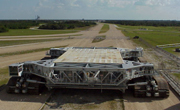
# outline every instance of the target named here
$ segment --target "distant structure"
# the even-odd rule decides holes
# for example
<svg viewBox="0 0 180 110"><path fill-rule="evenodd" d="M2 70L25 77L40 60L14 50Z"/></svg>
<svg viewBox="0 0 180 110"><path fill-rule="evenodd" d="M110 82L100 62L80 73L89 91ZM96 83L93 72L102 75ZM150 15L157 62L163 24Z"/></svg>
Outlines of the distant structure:
<svg viewBox="0 0 180 110"><path fill-rule="evenodd" d="M100 22L105 22L105 20L97 20L97 22L102 23Z"/></svg>
<svg viewBox="0 0 180 110"><path fill-rule="evenodd" d="M138 30L149 30L146 28L141 28Z"/></svg>
<svg viewBox="0 0 180 110"><path fill-rule="evenodd" d="M139 36L135 36L135 37L132 38L134 39L139 39Z"/></svg>
<svg viewBox="0 0 180 110"><path fill-rule="evenodd" d="M82 22L85 22L85 19L83 17Z"/></svg>
<svg viewBox="0 0 180 110"><path fill-rule="evenodd" d="M40 18L41 17L37 15L36 18L36 20L39 20Z"/></svg>
<svg viewBox="0 0 180 110"><path fill-rule="evenodd" d="M176 52L180 52L180 48L176 48L175 52L176 50Z"/></svg>
<svg viewBox="0 0 180 110"><path fill-rule="evenodd" d="M40 18L41 17L37 15L35 18L36 22L37 23Z"/></svg>

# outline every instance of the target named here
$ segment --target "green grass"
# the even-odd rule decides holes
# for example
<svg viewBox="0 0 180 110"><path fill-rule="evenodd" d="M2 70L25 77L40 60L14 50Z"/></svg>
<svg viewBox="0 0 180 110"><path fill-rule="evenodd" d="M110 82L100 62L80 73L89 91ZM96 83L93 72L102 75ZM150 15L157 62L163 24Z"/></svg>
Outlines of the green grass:
<svg viewBox="0 0 180 110"><path fill-rule="evenodd" d="M31 37L32 36L26 37L28 36L22 37L24 36L18 37L13 37L9 38L9 37L4 38L4 36L2 37L0 37L0 41L2 38L3 40L8 39L21 39L24 38L22 39L27 38L33 38L31 39L35 38L33 39L39 38L43 38L41 39L46 38L53 38L51 37L56 38L64 37L68 37L71 36L69 37L76 36L80 36L84 34L76 34L74 35L65 35L51 36L45 36Z"/></svg>
<svg viewBox="0 0 180 110"><path fill-rule="evenodd" d="M117 25L122 28L116 28L122 30L122 32L124 35L129 37L132 38L135 36L139 36L141 38L145 40L149 43L154 46L159 45L167 44L178 43L180 42L180 27L161 27L145 26L129 26ZM140 28L145 28L149 30L140 30Z"/></svg>
<svg viewBox="0 0 180 110"><path fill-rule="evenodd" d="M88 110L96 109L99 107L95 104L77 104L71 103L67 103L63 105L60 107L65 108L70 108L74 110L85 110L83 109Z"/></svg>
<svg viewBox="0 0 180 110"><path fill-rule="evenodd" d="M9 71L8 73L8 67L4 67L6 68L0 68L0 86L2 86L2 85L7 83L9 79L9 73L8 75Z"/></svg>
<svg viewBox="0 0 180 110"><path fill-rule="evenodd" d="M99 33L104 33L108 31L109 29L109 25L108 24L104 24Z"/></svg>
<svg viewBox="0 0 180 110"><path fill-rule="evenodd" d="M92 43L100 42L101 41L105 40L106 36L97 36L93 39Z"/></svg>
<svg viewBox="0 0 180 110"><path fill-rule="evenodd" d="M176 48L180 48L180 47L170 47L168 48L162 48L168 52L180 57L180 52L175 52L175 50Z"/></svg>
<svg viewBox="0 0 180 110"><path fill-rule="evenodd" d="M145 26L129 26L117 25L121 28L116 28L122 30L123 34L126 36L130 37L136 44L142 44L140 45L144 48L148 48L144 46L146 45L143 45L140 41L136 39L132 39L134 36L138 36L146 41L150 44L154 46L159 45L167 44L180 43L180 27L161 27ZM165 48L163 49L175 55L180 56L180 53L176 52L175 53L175 48L178 48L176 47L172 48ZM142 30L139 28L145 28L149 30Z"/></svg>
<svg viewBox="0 0 180 110"><path fill-rule="evenodd" d="M4 57L7 56L18 55L30 53L36 52L45 51L49 50L51 48L38 48L40 49L36 49L24 51L19 51L15 52L7 53L0 54L0 56ZM51 47L52 48L60 48L68 46L66 44L65 46L61 46Z"/></svg>
<svg viewBox="0 0 180 110"><path fill-rule="evenodd" d="M0 32L0 36L16 36L31 35L44 35L57 34L61 34L72 33L79 32L79 31L88 29L89 27L93 27L91 26L87 27L79 28L72 29L62 30L39 30L25 29L10 29L9 32L1 33Z"/></svg>
<svg viewBox="0 0 180 110"><path fill-rule="evenodd" d="M38 30L24 29L10 29L9 32L4 33L0 33L0 36L16 36L31 35L43 35L58 34L73 33L78 32L77 30Z"/></svg>
<svg viewBox="0 0 180 110"><path fill-rule="evenodd" d="M9 79L10 78L6 78L2 80L0 80L0 86L5 85L3 84L7 84L7 83Z"/></svg>
<svg viewBox="0 0 180 110"><path fill-rule="evenodd" d="M124 110L125 110L124 100L122 99L121 98L122 108Z"/></svg>
<svg viewBox="0 0 180 110"><path fill-rule="evenodd" d="M173 73L173 75L179 79L180 79L180 73Z"/></svg>
<svg viewBox="0 0 180 110"><path fill-rule="evenodd" d="M45 42L49 41L47 42L52 41L62 40L62 38L58 38L60 39L44 39L30 40L16 40L4 41L0 41L0 47L5 46L16 45L25 44L34 43Z"/></svg>
<svg viewBox="0 0 180 110"><path fill-rule="evenodd" d="M117 106L116 107L117 102L118 101L113 100L112 101L108 101L109 107L110 105L111 110L117 110L117 107L116 109Z"/></svg>

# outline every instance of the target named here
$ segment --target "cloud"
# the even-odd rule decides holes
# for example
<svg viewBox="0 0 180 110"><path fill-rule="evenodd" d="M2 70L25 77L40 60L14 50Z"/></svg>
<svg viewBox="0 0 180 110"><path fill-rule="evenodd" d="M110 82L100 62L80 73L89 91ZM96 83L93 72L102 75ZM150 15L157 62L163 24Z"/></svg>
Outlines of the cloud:
<svg viewBox="0 0 180 110"><path fill-rule="evenodd" d="M66 5L62 3L58 0L39 0L36 5L37 6L33 6L35 7L33 8L35 12L39 11L40 10L49 10L47 9L52 10L53 10L57 8L63 8L64 5Z"/></svg>
<svg viewBox="0 0 180 110"><path fill-rule="evenodd" d="M136 0L134 4L134 5L138 5L143 6L141 5L146 6L170 6L174 5L178 3L179 5L180 1L178 0Z"/></svg>
<svg viewBox="0 0 180 110"><path fill-rule="evenodd" d="M7 18L11 17L12 18L18 18L16 17L23 18L28 17L30 18L35 15L38 15L45 19L74 19L85 18L94 19L92 18L99 19L149 19L153 18L154 19L168 19L172 18L177 19L180 13L176 10L180 10L180 0L12 0L0 0L0 12L1 16L0 17Z"/></svg>
<svg viewBox="0 0 180 110"><path fill-rule="evenodd" d="M135 3L137 1L135 0L108 0L108 5L111 7L118 7L123 8L129 5L131 5Z"/></svg>
<svg viewBox="0 0 180 110"><path fill-rule="evenodd" d="M148 5L152 5L150 6L154 5L153 6L159 5L157 6L163 6L170 5L172 2L173 1L175 0L147 0L146 3Z"/></svg>
<svg viewBox="0 0 180 110"><path fill-rule="evenodd" d="M92 7L97 6L112 7L118 7L122 8L128 6L126 5L131 5L135 3L138 0L39 0L38 6L43 6L48 5L45 3L49 2L48 6L49 5L55 5L51 3L57 2L55 3L57 3L61 6L63 3L64 5L64 6L79 7Z"/></svg>
<svg viewBox="0 0 180 110"><path fill-rule="evenodd" d="M146 1L144 0L137 0L139 1L135 1L134 5L142 6L146 5Z"/></svg>
<svg viewBox="0 0 180 110"><path fill-rule="evenodd" d="M147 12L150 13L148 19L152 17L153 16L155 18L162 13L170 12L168 7L172 7L178 3L180 4L179 0L39 0L36 5L34 9L35 9L35 12L42 13L51 14L53 18L54 17L59 17L74 18L75 16L81 18L90 18L94 17L94 18L98 17L100 18L101 17L105 19L109 17L113 18L114 15L115 19L120 18L122 19L127 17L128 15L128 20L132 15L132 20L136 15L139 20L140 18L144 19L148 16ZM56 15L54 14L52 13L56 13Z"/></svg>

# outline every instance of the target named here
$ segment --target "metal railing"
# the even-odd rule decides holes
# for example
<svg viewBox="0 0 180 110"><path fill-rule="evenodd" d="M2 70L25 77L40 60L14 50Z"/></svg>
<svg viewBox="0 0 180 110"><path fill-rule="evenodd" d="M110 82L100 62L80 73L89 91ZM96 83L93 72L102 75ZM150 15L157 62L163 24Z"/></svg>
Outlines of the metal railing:
<svg viewBox="0 0 180 110"><path fill-rule="evenodd" d="M169 44L161 45L157 45L157 47L162 48L177 47L180 47L180 43L175 43L173 44Z"/></svg>
<svg viewBox="0 0 180 110"><path fill-rule="evenodd" d="M141 38L139 38L139 41L146 45L146 46L151 48L158 52L159 52L163 53L167 56L172 60L176 62L178 66L179 65L180 67L180 58L176 56L175 55L168 52L163 49L161 45L159 46L155 46L157 47L153 46L146 41ZM179 44L178 42L177 45L174 46L180 45ZM169 46L169 45L170 44L166 45ZM172 46L172 45L171 44L171 46Z"/></svg>
<svg viewBox="0 0 180 110"><path fill-rule="evenodd" d="M157 49L162 52L169 56L172 60L179 61L178 63L180 64L180 57L178 57L175 55L168 52L162 48L157 46L156 47Z"/></svg>
<svg viewBox="0 0 180 110"><path fill-rule="evenodd" d="M159 71L160 74L161 72L161 74L167 81L172 88L176 91L179 96L180 94L180 81L176 78L169 74L168 73L167 71ZM161 46L157 46L155 47L150 44L144 40L140 38L139 41L140 41L147 46L155 50L156 51L161 52L168 56L169 56L169 58L176 62L179 66L180 64L180 58L168 52L161 48Z"/></svg>
<svg viewBox="0 0 180 110"><path fill-rule="evenodd" d="M176 79L176 78L172 76L166 71L160 71L161 75L165 78L171 87L176 91L179 96L180 94L180 81Z"/></svg>

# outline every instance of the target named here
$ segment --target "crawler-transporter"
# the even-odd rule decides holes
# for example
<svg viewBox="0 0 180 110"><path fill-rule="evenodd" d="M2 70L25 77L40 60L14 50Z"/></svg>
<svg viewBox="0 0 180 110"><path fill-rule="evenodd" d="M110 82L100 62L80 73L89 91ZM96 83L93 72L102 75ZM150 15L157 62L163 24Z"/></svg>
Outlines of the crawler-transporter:
<svg viewBox="0 0 180 110"><path fill-rule="evenodd" d="M127 49L123 48L105 47L67 47L63 48L52 48L45 54L50 56L46 57L41 60L37 61L28 61L20 63L16 63L9 66L9 73L11 77L7 85L7 93L38 93L43 90L46 86L49 90L55 88L64 88L87 89L114 89L122 91L124 93L126 89L131 89L135 97L161 97L165 98L169 96L169 87L165 79L160 76L154 69L153 64L140 62L138 57L142 57L143 52L143 48Z"/></svg>

